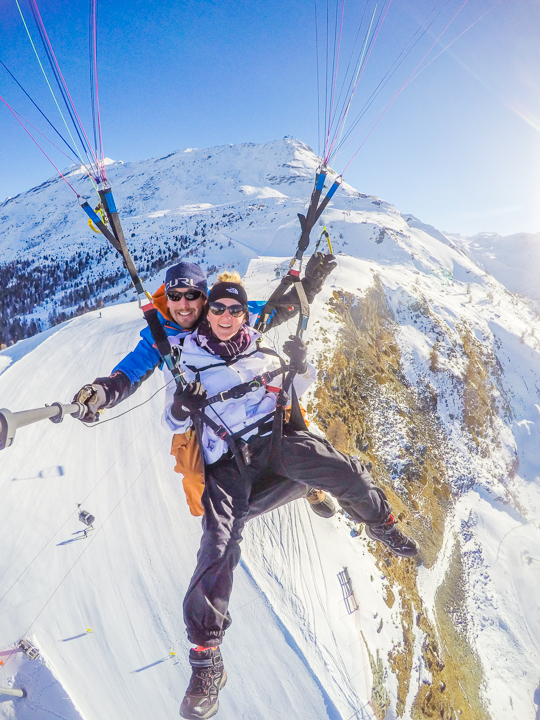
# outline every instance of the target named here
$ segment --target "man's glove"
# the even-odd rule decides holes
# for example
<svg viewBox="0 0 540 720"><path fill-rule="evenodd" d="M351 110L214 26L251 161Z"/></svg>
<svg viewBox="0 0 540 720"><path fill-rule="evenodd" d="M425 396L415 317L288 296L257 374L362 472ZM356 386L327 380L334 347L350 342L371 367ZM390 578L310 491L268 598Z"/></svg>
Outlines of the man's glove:
<svg viewBox="0 0 540 720"><path fill-rule="evenodd" d="M302 283L309 303L312 303L317 293L321 290L325 280L332 271L337 267L337 263L333 254L324 254L320 252L316 252L310 258L306 266L305 273Z"/></svg>
<svg viewBox="0 0 540 720"><path fill-rule="evenodd" d="M193 381L184 387L178 385L175 392L173 405L171 409L171 415L179 421L184 421L194 412L204 407L207 396L207 392L203 387L202 383Z"/></svg>
<svg viewBox="0 0 540 720"><path fill-rule="evenodd" d="M307 351L306 345L300 337L291 335L289 339L283 344L283 351L290 359L290 366L292 370L301 375L305 374L307 370L307 363L306 359Z"/></svg>
<svg viewBox="0 0 540 720"><path fill-rule="evenodd" d="M84 385L75 395L72 402L84 405L87 409L86 413L83 417L79 418L82 422L89 423L96 423L99 419L99 411L107 405L108 399L106 391L104 387L97 383Z"/></svg>

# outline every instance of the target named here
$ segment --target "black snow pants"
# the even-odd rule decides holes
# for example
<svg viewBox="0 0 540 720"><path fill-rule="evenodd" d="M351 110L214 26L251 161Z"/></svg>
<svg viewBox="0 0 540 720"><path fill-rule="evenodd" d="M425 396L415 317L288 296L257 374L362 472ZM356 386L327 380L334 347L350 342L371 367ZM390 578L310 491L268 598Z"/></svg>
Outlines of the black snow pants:
<svg viewBox="0 0 540 720"><path fill-rule="evenodd" d="M240 546L244 524L249 519L306 495L307 485L331 492L350 516L359 522L377 524L386 522L390 514L390 508L384 492L372 484L371 474L356 458L350 457L334 449L328 441L307 431L296 431L285 426L282 442L284 464L288 477L281 476L269 471L270 437L252 437L248 443L252 459L241 475L234 459L227 455L206 468L205 489L201 500L204 508L202 540L197 557L197 565L184 600L184 617L189 639L193 644L208 647L220 644L224 633L232 622L227 607L232 590L233 572L240 559Z"/></svg>

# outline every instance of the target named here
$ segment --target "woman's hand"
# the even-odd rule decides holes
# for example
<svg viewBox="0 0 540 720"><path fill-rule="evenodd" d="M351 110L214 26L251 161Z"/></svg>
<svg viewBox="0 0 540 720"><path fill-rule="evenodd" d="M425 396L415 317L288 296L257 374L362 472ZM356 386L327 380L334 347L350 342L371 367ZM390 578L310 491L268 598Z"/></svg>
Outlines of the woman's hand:
<svg viewBox="0 0 540 720"><path fill-rule="evenodd" d="M306 345L300 337L291 335L289 339L283 344L283 351L290 359L290 366L292 370L301 375L305 374L307 370L307 359L306 361L307 350Z"/></svg>
<svg viewBox="0 0 540 720"><path fill-rule="evenodd" d="M207 392L204 388L201 382L192 381L185 387L178 385L175 392L173 404L171 410L171 415L178 421L184 421L193 413L205 406L207 396Z"/></svg>

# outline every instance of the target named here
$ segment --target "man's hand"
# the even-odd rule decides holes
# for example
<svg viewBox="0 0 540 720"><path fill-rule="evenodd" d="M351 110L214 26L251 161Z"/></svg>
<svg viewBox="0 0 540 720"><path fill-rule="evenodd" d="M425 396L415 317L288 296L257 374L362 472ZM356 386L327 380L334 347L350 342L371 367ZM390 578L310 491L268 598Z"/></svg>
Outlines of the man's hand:
<svg viewBox="0 0 540 720"><path fill-rule="evenodd" d="M305 272L305 276L311 280L324 282L327 276L337 267L337 263L333 254L325 254L318 252L312 255L308 261Z"/></svg>
<svg viewBox="0 0 540 720"><path fill-rule="evenodd" d="M84 385L75 395L72 402L81 404L87 408L86 414L79 419L83 422L88 423L96 423L99 419L99 411L107 405L108 400L106 392L103 386L97 383Z"/></svg>
<svg viewBox="0 0 540 720"><path fill-rule="evenodd" d="M171 415L180 422L185 421L191 414L204 407L207 396L207 392L203 387L202 383L193 381L184 387L178 385L175 392L173 405L171 409Z"/></svg>
<svg viewBox="0 0 540 720"><path fill-rule="evenodd" d="M290 359L290 366L292 370L301 375L305 374L307 370L307 359L306 361L307 350L306 345L300 337L291 335L289 339L283 344L283 351Z"/></svg>
<svg viewBox="0 0 540 720"><path fill-rule="evenodd" d="M305 271L305 275L302 281L307 298L310 304L317 293L321 290L325 280L328 276L337 266L334 255L329 253L325 254L318 252L312 255L308 261Z"/></svg>

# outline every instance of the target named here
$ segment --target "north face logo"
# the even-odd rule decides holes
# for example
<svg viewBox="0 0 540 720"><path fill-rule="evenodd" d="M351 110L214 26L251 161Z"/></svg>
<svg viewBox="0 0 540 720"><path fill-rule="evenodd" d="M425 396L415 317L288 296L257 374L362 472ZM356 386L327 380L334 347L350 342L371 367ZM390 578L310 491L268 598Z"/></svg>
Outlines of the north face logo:
<svg viewBox="0 0 540 720"><path fill-rule="evenodd" d="M238 295L238 290L235 288L227 288L227 292L229 293L233 293L237 295Z"/></svg>

